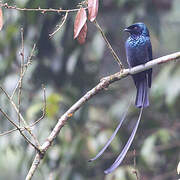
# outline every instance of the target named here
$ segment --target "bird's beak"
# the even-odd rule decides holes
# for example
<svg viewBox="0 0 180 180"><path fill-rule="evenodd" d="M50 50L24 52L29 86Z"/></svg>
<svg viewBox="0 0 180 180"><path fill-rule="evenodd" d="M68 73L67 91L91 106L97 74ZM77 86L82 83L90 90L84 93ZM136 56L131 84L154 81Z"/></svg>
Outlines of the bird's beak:
<svg viewBox="0 0 180 180"><path fill-rule="evenodd" d="M125 27L124 32L131 32L131 30L127 28L126 29Z"/></svg>

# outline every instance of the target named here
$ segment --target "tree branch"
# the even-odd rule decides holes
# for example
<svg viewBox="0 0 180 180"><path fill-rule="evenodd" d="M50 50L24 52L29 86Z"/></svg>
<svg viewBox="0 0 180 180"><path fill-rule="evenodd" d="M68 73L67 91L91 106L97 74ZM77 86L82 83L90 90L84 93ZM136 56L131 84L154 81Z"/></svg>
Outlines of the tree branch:
<svg viewBox="0 0 180 180"><path fill-rule="evenodd" d="M64 13L62 12L76 12L80 9L78 8L74 9L70 9L68 10L67 8L67 10L59 8L60 9L47 8L49 9L43 8L38 7L40 8L21 8L14 6L8 5L8 3L7 3L2 4L1 2L0 6L8 9L14 9L20 11L31 11L35 12L33 11L39 12L43 14L47 12Z"/></svg>
<svg viewBox="0 0 180 180"><path fill-rule="evenodd" d="M125 69L121 70L121 71L109 76L102 79L98 85L88 92L81 98L66 112L60 117L57 123L52 131L46 140L41 147L41 152L42 154L37 153L32 164L30 169L26 177L26 180L31 180L42 159L43 159L46 152L49 148L54 140L57 136L61 129L63 127L70 117L72 117L74 113L90 99L95 95L106 88L111 84L114 82L126 77L129 75L135 74L151 68L157 65L171 61L177 60L180 56L180 52L178 52L172 54L155 59L145 64L137 66L133 68L129 69Z"/></svg>
<svg viewBox="0 0 180 180"><path fill-rule="evenodd" d="M124 69L123 65L121 61L113 49L111 45L107 39L105 35L105 34L100 26L97 21L98 20L94 20L94 23L97 28L100 32L108 48L109 48L112 55L119 65L120 67L120 69Z"/></svg>

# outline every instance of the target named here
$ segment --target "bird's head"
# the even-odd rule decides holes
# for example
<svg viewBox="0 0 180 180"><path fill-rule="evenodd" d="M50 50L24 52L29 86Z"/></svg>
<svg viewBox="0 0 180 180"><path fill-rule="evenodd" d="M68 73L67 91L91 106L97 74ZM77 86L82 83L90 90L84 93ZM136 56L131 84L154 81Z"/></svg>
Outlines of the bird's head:
<svg viewBox="0 0 180 180"><path fill-rule="evenodd" d="M138 36L139 35L149 36L149 32L148 29L144 23L138 22L140 23L136 23L130 26L123 30L126 32L128 32L132 35Z"/></svg>

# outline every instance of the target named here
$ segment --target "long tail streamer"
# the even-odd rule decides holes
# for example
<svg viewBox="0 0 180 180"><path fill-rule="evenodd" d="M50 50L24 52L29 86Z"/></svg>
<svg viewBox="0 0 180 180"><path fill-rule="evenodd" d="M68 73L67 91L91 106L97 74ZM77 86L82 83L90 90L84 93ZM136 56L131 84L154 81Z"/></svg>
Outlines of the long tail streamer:
<svg viewBox="0 0 180 180"><path fill-rule="evenodd" d="M110 144L116 135L122 124L126 117L131 103L129 104L127 109L123 115L123 116L119 123L117 127L112 135L103 148L95 157L89 160L89 162L91 162L95 160L101 156Z"/></svg>
<svg viewBox="0 0 180 180"><path fill-rule="evenodd" d="M115 161L111 166L111 167L104 171L105 174L108 174L112 172L120 165L124 158L127 153L127 152L129 149L132 143L134 138L139 125L140 120L142 115L143 107L142 107L140 111L139 117L133 130L129 139L128 140L128 141L123 149L120 154Z"/></svg>
<svg viewBox="0 0 180 180"><path fill-rule="evenodd" d="M115 161L111 166L111 167L105 170L104 173L107 174L108 174L114 171L121 163L125 157L133 141L137 130L140 122L144 106L145 96L145 92L143 95L143 104L140 111L138 119L136 123L135 127L134 127L130 137L129 138L126 144L120 154Z"/></svg>

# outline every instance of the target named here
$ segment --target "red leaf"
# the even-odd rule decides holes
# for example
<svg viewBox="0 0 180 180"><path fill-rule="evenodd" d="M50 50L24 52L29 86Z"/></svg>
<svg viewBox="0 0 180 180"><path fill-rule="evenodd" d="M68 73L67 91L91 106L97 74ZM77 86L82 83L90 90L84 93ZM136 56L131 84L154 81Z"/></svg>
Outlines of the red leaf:
<svg viewBox="0 0 180 180"><path fill-rule="evenodd" d="M85 23L78 36L78 42L81 44L85 43L87 32L87 23Z"/></svg>
<svg viewBox="0 0 180 180"><path fill-rule="evenodd" d="M0 31L2 29L3 25L3 15L1 7L0 9Z"/></svg>
<svg viewBox="0 0 180 180"><path fill-rule="evenodd" d="M92 22L95 20L98 13L99 0L88 0L88 19Z"/></svg>
<svg viewBox="0 0 180 180"><path fill-rule="evenodd" d="M77 13L74 24L74 39L78 37L79 34L86 22L87 18L86 12L84 8L80 8L78 12Z"/></svg>

